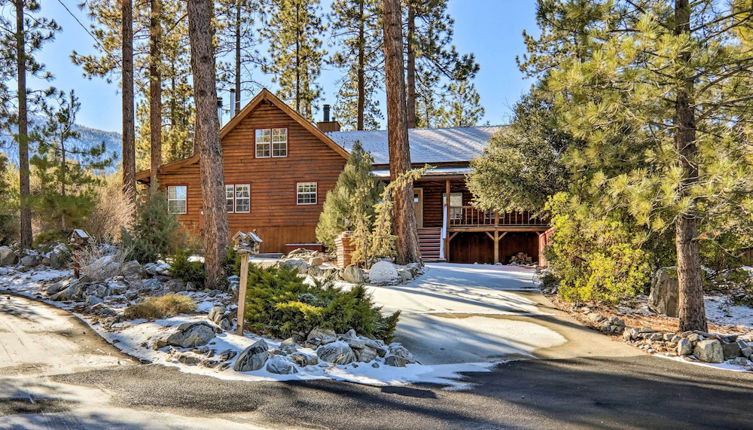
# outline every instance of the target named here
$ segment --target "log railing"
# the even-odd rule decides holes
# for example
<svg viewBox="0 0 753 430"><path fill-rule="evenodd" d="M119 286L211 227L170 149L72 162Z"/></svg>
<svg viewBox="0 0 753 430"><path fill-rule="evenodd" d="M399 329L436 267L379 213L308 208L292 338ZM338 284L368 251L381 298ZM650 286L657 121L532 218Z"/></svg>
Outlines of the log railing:
<svg viewBox="0 0 753 430"><path fill-rule="evenodd" d="M536 216L529 211L500 213L490 210L482 210L472 206L462 206L458 207L450 207L449 223L450 227L476 226L532 226L547 225L547 221L541 217Z"/></svg>

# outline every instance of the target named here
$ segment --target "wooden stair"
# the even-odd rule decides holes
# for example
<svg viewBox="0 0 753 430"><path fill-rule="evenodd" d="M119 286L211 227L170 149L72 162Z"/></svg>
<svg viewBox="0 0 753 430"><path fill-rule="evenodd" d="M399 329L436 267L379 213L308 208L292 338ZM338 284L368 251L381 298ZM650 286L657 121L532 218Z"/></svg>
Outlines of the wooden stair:
<svg viewBox="0 0 753 430"><path fill-rule="evenodd" d="M422 258L424 262L440 261L441 233L441 228L437 227L433 228L418 228L419 245Z"/></svg>

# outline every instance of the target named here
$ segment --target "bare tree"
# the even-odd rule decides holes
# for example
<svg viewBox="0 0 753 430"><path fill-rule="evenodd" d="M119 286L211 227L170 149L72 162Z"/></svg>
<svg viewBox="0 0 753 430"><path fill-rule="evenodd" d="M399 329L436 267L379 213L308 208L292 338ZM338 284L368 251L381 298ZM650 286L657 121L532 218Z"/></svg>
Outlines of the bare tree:
<svg viewBox="0 0 753 430"><path fill-rule="evenodd" d="M384 0L384 40L388 130L390 176L392 181L411 168L410 153L408 138L405 86L404 76L403 44L400 0ZM396 242L397 264L403 264L420 261L417 232L417 225L413 201L413 187L411 183L394 193L394 227Z"/></svg>
<svg viewBox="0 0 753 430"><path fill-rule="evenodd" d="M200 159L200 172L202 192L204 226L205 264L207 275L207 285L210 289L224 286L226 280L223 265L228 239L228 229L226 213L222 151L219 132L219 119L217 113L217 98L214 48L212 42L212 25L213 3L207 0L189 0L187 4L189 23L189 36L191 48L191 66L193 75L196 109L196 135L195 139Z"/></svg>

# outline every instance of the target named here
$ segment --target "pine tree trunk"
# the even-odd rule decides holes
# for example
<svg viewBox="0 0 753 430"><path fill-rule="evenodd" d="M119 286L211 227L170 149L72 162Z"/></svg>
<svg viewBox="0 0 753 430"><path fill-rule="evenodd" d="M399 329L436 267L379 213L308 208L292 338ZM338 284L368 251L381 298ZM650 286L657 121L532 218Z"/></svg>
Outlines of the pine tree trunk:
<svg viewBox="0 0 753 430"><path fill-rule="evenodd" d="M386 87L387 103L390 176L393 181L402 173L408 171L411 167L407 124L404 73L402 26L400 0L384 0L384 38ZM395 193L394 216L394 230L396 237L397 264L404 264L421 261L418 247L417 226L415 212L413 205L413 187L411 183L404 190L399 190Z"/></svg>
<svg viewBox="0 0 753 430"><path fill-rule="evenodd" d="M15 0L16 30L15 34L16 42L17 88L18 98L18 126L19 164L19 179L21 202L20 225L20 231L21 247L26 248L31 248L33 240L31 221L30 194L29 140L28 133L28 114L26 84L26 65L24 15L24 0Z"/></svg>
<svg viewBox="0 0 753 430"><path fill-rule="evenodd" d="M679 309L680 331L698 330L707 331L707 326L703 296L703 282L699 249L697 222L694 209L679 214L675 223L676 235L677 266L679 289ZM691 187L698 183L698 167L696 163L698 149L696 141L696 123L691 96L693 85L692 78L686 77L679 87L675 104L675 143L678 156L678 165L682 169L683 177L680 190L680 197L685 199ZM675 0L675 35L690 33L690 8L688 0ZM679 60L686 64L690 63L690 52L681 53Z"/></svg>
<svg viewBox="0 0 753 430"><path fill-rule="evenodd" d="M235 34L235 91L234 110L233 115L237 114L241 108L241 23L242 23L241 19L242 7L241 9L242 0L236 0L236 11Z"/></svg>
<svg viewBox="0 0 753 430"><path fill-rule="evenodd" d="M201 186L202 187L205 255L205 265L207 273L207 287L216 289L226 286L226 277L223 264L229 237L225 201L223 162L219 131L219 120L217 112L217 98L215 60L212 42L212 3L206 0L188 0L189 34L191 49L191 64L193 76L197 131L195 138L199 149Z"/></svg>
<svg viewBox="0 0 753 430"><path fill-rule="evenodd" d="M412 0L408 0L407 27L407 47L406 76L407 98L406 102L407 114L407 124L408 128L415 128L417 124L416 103L417 98L416 93L416 69L415 46L415 6Z"/></svg>
<svg viewBox="0 0 753 430"><path fill-rule="evenodd" d="M151 186L157 186L157 174L162 163L162 83L160 67L161 67L161 54L160 50L161 42L161 17L162 13L161 0L151 0L150 33L150 64L149 68L150 82L149 97L150 109L149 113L150 129L150 182Z"/></svg>
<svg viewBox="0 0 753 430"><path fill-rule="evenodd" d="M356 130L364 130L365 93L365 52L366 48L365 35L365 31L366 19L364 15L364 6L365 0L360 0L359 7L359 24L358 47L358 58L357 81L357 121Z"/></svg>
<svg viewBox="0 0 753 430"><path fill-rule="evenodd" d="M300 7L297 3L295 7L296 13L296 29L295 52L295 78L296 82L295 87L295 103L297 112L301 113L301 80L300 71L301 73L300 44L301 38L299 12Z"/></svg>
<svg viewBox="0 0 753 430"><path fill-rule="evenodd" d="M133 19L132 0L121 0L122 29L122 34L122 140L123 190L127 197L135 202L136 197L135 170L135 140L133 62Z"/></svg>

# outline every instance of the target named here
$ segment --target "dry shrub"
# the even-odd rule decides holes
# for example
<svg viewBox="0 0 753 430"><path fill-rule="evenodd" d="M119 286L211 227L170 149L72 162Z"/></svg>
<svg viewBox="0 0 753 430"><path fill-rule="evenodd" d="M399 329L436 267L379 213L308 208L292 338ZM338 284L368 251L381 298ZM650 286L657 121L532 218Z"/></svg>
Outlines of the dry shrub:
<svg viewBox="0 0 753 430"><path fill-rule="evenodd" d="M87 220L87 232L100 243L114 243L120 240L120 234L123 229L129 229L133 219L134 209L134 205L123 193L119 174L114 174L107 177L105 185L98 189L95 206Z"/></svg>
<svg viewBox="0 0 753 430"><path fill-rule="evenodd" d="M193 313L196 309L196 303L189 297L176 294L168 294L158 297L150 297L141 302L128 306L124 312L125 319L158 319L170 317L183 313Z"/></svg>

